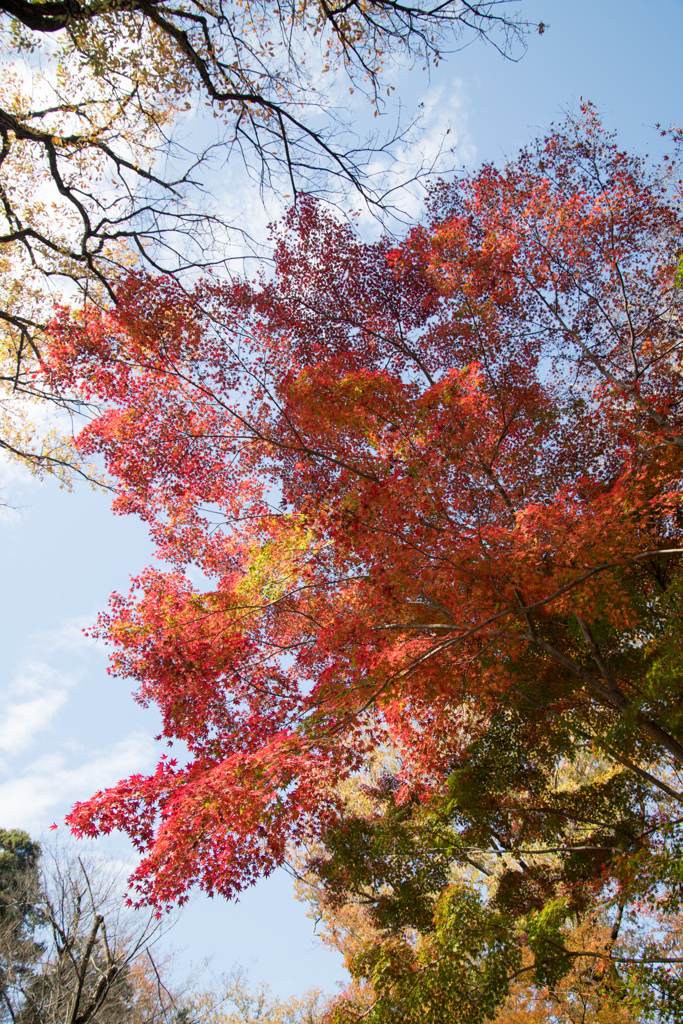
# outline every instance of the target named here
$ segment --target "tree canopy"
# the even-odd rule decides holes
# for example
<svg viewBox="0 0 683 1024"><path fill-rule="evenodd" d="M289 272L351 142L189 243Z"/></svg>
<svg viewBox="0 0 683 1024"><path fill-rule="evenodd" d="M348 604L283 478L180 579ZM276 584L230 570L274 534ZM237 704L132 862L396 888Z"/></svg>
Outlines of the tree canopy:
<svg viewBox="0 0 683 1024"><path fill-rule="evenodd" d="M593 961L623 1002L672 1019L680 1018L678 933L670 925L680 910L682 720L680 684L681 520L681 194L671 162L656 169L620 150L588 107L500 169L490 166L433 190L425 220L401 242L364 243L321 204L304 198L279 229L274 280L223 284L208 276L188 295L171 278L134 273L120 287L114 309L61 310L51 329L50 381L105 407L78 437L81 453L102 455L117 489L115 508L144 518L167 566L147 569L101 619L97 631L113 645L113 671L137 680L141 702L157 704L174 757L163 755L153 775L132 777L74 809L70 821L81 835L123 829L143 853L133 881L143 902L183 901L191 884L230 896L283 861L292 844L325 851L309 865L333 903L364 902L379 933L356 954L352 970L375 994L365 1020L424 1019L424 1011L474 1022L493 1015L521 970L539 987L558 984L580 963ZM340 782L363 779L383 751L394 764L361 815L348 808ZM353 998L338 1013L355 1014Z"/></svg>
<svg viewBox="0 0 683 1024"><path fill-rule="evenodd" d="M369 159L385 142L354 136L347 114L327 102L324 71L339 70L377 106L385 88L381 68L388 58L431 61L462 35L490 38L504 51L527 29L510 0L492 0L486 4L400 5L382 0L368 4L192 3L180 6L156 2L91 4L58 0L10 0L0 6L6 68L0 90L0 311L0 447L38 472L52 471L68 480L74 458L73 447L53 419L46 425L30 408L74 410L70 395L50 392L35 371L54 296L79 294L104 303L114 300L116 282L139 261L154 270L180 274L224 260L226 223L205 194L207 166L214 159L227 163L233 176L245 168L266 189L274 183L282 190L352 188L381 206L381 191L366 173ZM182 120L191 111L195 118L206 112L206 128L185 139Z"/></svg>

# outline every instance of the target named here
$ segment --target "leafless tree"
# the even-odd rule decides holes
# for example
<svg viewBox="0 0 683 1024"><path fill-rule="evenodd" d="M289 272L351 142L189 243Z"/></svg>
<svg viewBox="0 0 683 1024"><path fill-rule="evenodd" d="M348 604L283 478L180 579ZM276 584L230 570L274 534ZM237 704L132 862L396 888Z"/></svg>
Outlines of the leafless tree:
<svg viewBox="0 0 683 1024"><path fill-rule="evenodd" d="M27 872L12 888L14 906L22 906L23 929L16 929L17 919L0 921L0 961L3 965L1 1020L22 1024L168 1024L182 1018L182 999L165 980L165 972L154 949L163 925L153 914L142 914L126 905L120 878L111 876L104 867L59 853L46 855L50 866L38 873Z"/></svg>

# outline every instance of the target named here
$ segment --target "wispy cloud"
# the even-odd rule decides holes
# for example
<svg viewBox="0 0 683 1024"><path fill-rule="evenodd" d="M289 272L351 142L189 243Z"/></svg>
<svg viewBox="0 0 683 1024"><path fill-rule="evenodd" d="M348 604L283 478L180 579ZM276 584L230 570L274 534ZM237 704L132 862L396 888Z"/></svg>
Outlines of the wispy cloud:
<svg viewBox="0 0 683 1024"><path fill-rule="evenodd" d="M121 777L148 769L152 764L154 753L154 741L144 733L134 733L104 750L95 752L76 765L68 764L65 756L59 753L45 755L32 762L20 775L0 785L0 822L5 828L18 827L34 832L46 826L54 818L60 820L75 801L89 797L95 792L117 782Z"/></svg>
<svg viewBox="0 0 683 1024"><path fill-rule="evenodd" d="M154 742L150 734L140 731L140 722L120 714L110 688L100 689L104 666L98 645L82 632L95 616L66 619L59 628L32 634L29 638L17 669L3 691L0 718L0 772L5 777L0 783L0 826L20 827L35 833L54 820L60 821L76 800L83 799L133 773L147 770L154 761Z"/></svg>
<svg viewBox="0 0 683 1024"><path fill-rule="evenodd" d="M80 655L93 646L93 641L83 635L84 620L66 620L59 629L35 635L16 672L4 690L0 715L0 751L13 756L30 749L42 733L53 728L54 719L68 700L69 691L78 683L82 670L78 663ZM67 654L72 671L66 672L57 669L47 660L57 654Z"/></svg>
<svg viewBox="0 0 683 1024"><path fill-rule="evenodd" d="M76 682L74 677L58 672L45 663L39 662L25 667L13 681L12 688L20 697L5 703L4 711L0 717L0 751L13 755L29 749L40 733L49 727L57 713L67 701L68 691Z"/></svg>
<svg viewBox="0 0 683 1024"><path fill-rule="evenodd" d="M26 466L10 459L4 454L0 453L0 528L15 527L24 520L26 495L39 486L41 482L30 473Z"/></svg>
<svg viewBox="0 0 683 1024"><path fill-rule="evenodd" d="M429 87L421 98L418 115L412 130L408 131L404 139L385 152L378 154L369 168L371 178L385 182L385 187L393 190L387 193L387 202L393 209L398 224L414 222L422 213L428 180L457 168L469 167L474 164L477 154L476 147L467 125L467 101L464 83L455 77L449 84ZM365 237L372 237L380 231L380 225L374 213L367 208L359 212L358 225Z"/></svg>

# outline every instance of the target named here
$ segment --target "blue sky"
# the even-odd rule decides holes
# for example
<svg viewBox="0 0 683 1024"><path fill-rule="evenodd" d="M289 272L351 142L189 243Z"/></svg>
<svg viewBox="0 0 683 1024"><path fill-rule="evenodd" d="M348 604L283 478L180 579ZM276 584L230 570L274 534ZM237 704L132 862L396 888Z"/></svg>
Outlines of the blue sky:
<svg viewBox="0 0 683 1024"><path fill-rule="evenodd" d="M154 759L155 714L135 705L125 683L106 676L106 654L81 634L114 590L127 590L128 578L146 566L152 553L142 524L110 514L107 497L78 483L71 495L53 482L37 483L13 467L0 467L1 498L18 508L0 520L2 664L1 685L5 691L0 722L0 826L27 828L37 837L54 821L61 821L71 803L131 772L150 768ZM683 0L621 0L534 0L521 6L528 19L550 25L543 37L532 36L526 54L516 63L505 61L490 48L475 44L449 58L430 76L396 70L393 81L408 110L425 103L425 145L436 145L447 122L459 159L471 165L509 155L583 98L593 100L626 147L653 154L662 146L654 124L683 123ZM329 990L344 976L337 956L319 946L304 907L293 899L289 880L281 874L257 886L236 905L199 898L184 916L172 934L180 965L212 956L214 971L228 970L237 960L283 995L316 985ZM106 856L126 858L125 844L115 840L102 845ZM256 196L242 193L232 199L253 212L258 204Z"/></svg>

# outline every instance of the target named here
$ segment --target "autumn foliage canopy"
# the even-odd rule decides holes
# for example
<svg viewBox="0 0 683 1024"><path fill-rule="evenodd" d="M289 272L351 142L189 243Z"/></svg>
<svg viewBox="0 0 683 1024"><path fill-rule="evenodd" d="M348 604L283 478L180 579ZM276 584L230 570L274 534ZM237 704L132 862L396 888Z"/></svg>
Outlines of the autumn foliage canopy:
<svg viewBox="0 0 683 1024"><path fill-rule="evenodd" d="M112 646L113 672L136 680L140 702L158 706L172 751L150 776L133 776L75 808L69 820L79 834L126 831L143 853L134 881L141 899L163 905L185 898L192 883L231 896L282 862L291 844L316 845L344 824L339 781L363 774L376 756L391 750L394 768L388 790L394 811L454 800L461 818L450 839L467 859L474 847L563 845L562 866L526 875L573 907L580 892L635 885L635 854L665 861L676 838L677 772L683 765L683 714L680 681L683 425L681 362L681 190L673 175L621 152L588 108L501 169L491 166L432 190L425 220L402 240L366 243L323 206L304 198L276 231L275 272L267 281L224 283L206 277L189 295L170 279L131 274L111 310L60 311L53 325L50 371L57 386L77 387L103 410L79 435L82 453L102 456L117 488L115 508L147 521L163 564L145 570L100 619L98 631ZM563 812L539 813L560 764L576 771ZM592 750L605 771L575 781L584 751ZM575 807L592 799L601 810L579 824ZM639 898L661 890L662 872L648 875ZM470 797L476 790L479 834L474 838ZM518 722L514 752L505 724ZM617 806L631 831L614 825Z"/></svg>

